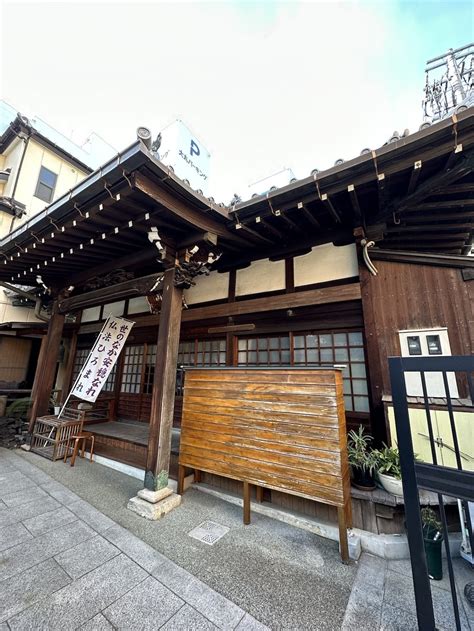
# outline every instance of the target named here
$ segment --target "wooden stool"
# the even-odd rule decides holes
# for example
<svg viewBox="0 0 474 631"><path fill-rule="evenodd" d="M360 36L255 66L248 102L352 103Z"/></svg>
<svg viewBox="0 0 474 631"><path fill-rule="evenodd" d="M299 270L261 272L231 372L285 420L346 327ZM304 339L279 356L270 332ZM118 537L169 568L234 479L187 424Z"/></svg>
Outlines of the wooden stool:
<svg viewBox="0 0 474 631"><path fill-rule="evenodd" d="M70 446L71 441L74 441L74 447L72 453L71 463L71 467L74 466L77 455L79 451L79 445L82 440L82 450L81 457L84 458L85 454L85 449L87 440L90 439L91 441L90 456L90 461L93 462L93 455L95 438L93 433L81 431L79 434L71 436L68 440L66 447L64 458L65 463L69 454Z"/></svg>

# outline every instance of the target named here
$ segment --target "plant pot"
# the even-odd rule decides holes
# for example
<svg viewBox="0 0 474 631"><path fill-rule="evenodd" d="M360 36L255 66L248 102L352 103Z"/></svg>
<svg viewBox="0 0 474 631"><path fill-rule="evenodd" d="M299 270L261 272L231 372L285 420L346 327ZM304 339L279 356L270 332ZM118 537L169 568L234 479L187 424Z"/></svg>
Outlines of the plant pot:
<svg viewBox="0 0 474 631"><path fill-rule="evenodd" d="M424 538L424 546L428 573L431 579L438 580L442 580L443 576L442 567L442 547L443 537L441 537L437 540L429 539Z"/></svg>
<svg viewBox="0 0 474 631"><path fill-rule="evenodd" d="M384 490L396 496L403 497L403 490L402 481L392 476L378 472L377 471L378 478Z"/></svg>
<svg viewBox="0 0 474 631"><path fill-rule="evenodd" d="M61 406L54 406L54 415L57 416L58 416L61 410Z"/></svg>
<svg viewBox="0 0 474 631"><path fill-rule="evenodd" d="M369 471L356 466L352 466L352 483L354 487L360 490L369 491L374 490L376 487L374 478L373 474Z"/></svg>

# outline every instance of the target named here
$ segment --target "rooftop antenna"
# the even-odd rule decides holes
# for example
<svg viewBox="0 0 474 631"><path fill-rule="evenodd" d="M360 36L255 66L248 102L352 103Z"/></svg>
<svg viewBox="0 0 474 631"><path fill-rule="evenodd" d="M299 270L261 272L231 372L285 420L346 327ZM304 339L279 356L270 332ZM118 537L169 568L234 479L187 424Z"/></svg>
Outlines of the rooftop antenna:
<svg viewBox="0 0 474 631"><path fill-rule="evenodd" d="M427 61L423 105L424 121L431 123L445 118L474 104L474 42L463 47L455 49L449 49L447 53Z"/></svg>

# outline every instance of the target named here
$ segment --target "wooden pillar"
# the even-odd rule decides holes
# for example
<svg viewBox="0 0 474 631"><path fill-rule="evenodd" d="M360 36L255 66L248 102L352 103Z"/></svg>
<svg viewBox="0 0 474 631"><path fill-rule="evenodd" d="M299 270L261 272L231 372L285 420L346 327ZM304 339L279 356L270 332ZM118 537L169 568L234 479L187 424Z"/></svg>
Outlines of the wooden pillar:
<svg viewBox="0 0 474 631"><path fill-rule="evenodd" d="M175 286L175 267L165 271L163 282L163 290L159 326L150 421L150 427L144 484L146 489L154 491L167 487L168 483L176 378L176 374L182 309L182 289Z"/></svg>
<svg viewBox="0 0 474 631"><path fill-rule="evenodd" d="M72 386L72 378L74 366L77 347L77 331L74 331L71 338L68 351L67 362L64 374L61 395L61 405L64 405L67 397Z"/></svg>
<svg viewBox="0 0 474 631"><path fill-rule="evenodd" d="M64 325L65 315L58 312L58 304L56 300L53 305L52 315L49 322L46 340L42 342L39 359L32 391L32 397L33 401L30 420L29 431L32 432L36 418L47 413L48 411L50 395L53 388L57 362L61 339Z"/></svg>

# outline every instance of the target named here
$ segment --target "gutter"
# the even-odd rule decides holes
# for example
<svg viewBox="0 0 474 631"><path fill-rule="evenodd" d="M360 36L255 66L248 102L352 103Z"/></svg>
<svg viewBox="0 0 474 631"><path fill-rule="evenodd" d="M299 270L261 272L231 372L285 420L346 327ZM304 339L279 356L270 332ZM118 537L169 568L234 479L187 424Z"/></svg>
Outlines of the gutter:
<svg viewBox="0 0 474 631"><path fill-rule="evenodd" d="M24 160L28 146L32 131L30 131L25 139L23 139L24 143L23 153L22 154L16 175L15 181L11 195L11 198L14 200L16 189L18 184L19 178ZM13 229L13 225L16 218L14 214L10 226L9 233L11 233ZM18 134L17 137L22 138Z"/></svg>
<svg viewBox="0 0 474 631"><path fill-rule="evenodd" d="M42 305L41 300L42 299L37 296L26 291L16 287L4 281L0 281L0 285L9 290L27 298L30 300L35 301L35 305L34 312L35 316L40 320L44 322L49 322L50 319L42 314L41 313L41 309Z"/></svg>

